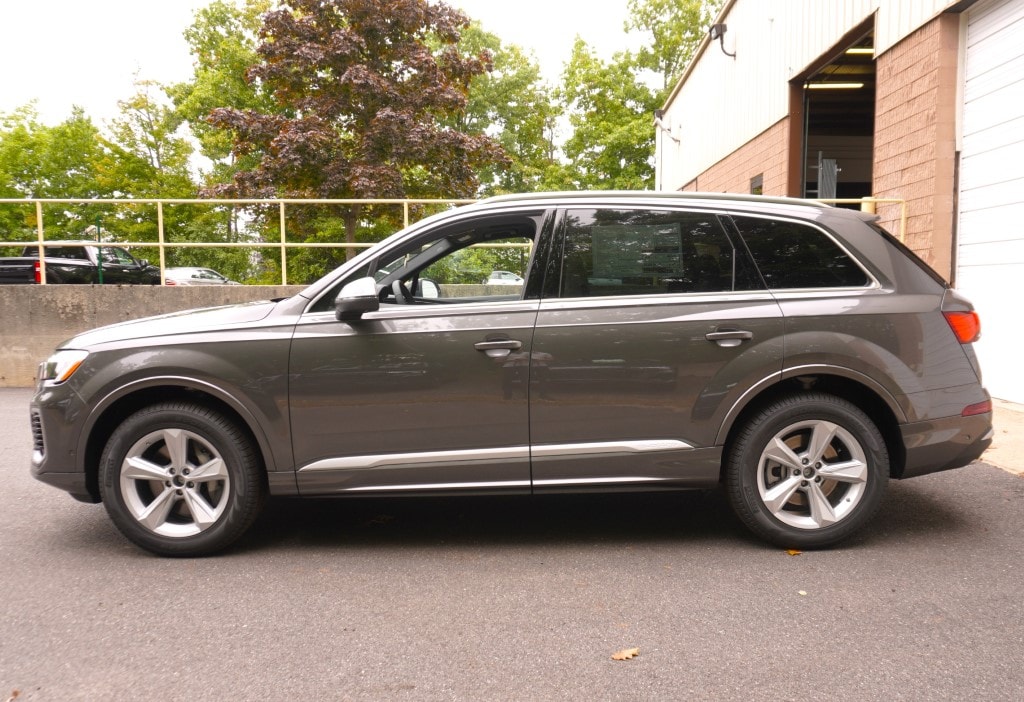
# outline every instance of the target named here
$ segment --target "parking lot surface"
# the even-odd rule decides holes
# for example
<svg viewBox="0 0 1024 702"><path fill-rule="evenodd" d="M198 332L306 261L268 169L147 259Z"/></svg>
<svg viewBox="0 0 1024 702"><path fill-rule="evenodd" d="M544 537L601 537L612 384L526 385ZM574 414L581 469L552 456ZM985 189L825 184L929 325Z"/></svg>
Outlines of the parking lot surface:
<svg viewBox="0 0 1024 702"><path fill-rule="evenodd" d="M239 545L220 557L176 561L149 556L119 536L100 505L81 504L30 477L29 389L2 389L0 393L0 573L0 700L258 700L303 699L358 700L652 700L656 699L817 700L948 699L1017 700L1024 698L1024 614L1021 595L1024 555L1024 478L985 464L902 482L893 482L876 523L840 549L792 555L755 540L734 520L721 493L525 498L312 501L274 500ZM631 660L613 661L612 653L635 646L641 653Z"/></svg>

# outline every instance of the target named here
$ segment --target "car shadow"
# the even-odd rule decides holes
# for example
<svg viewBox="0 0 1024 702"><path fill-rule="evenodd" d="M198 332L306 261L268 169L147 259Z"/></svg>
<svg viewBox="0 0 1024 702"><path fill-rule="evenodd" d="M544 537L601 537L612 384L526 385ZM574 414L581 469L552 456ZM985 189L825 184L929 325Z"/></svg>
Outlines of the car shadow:
<svg viewBox="0 0 1024 702"><path fill-rule="evenodd" d="M270 500L259 518L237 549L258 550L286 547L330 548L467 546L619 543L734 540L743 533L719 490L667 493L645 493L525 496L326 499L277 498Z"/></svg>

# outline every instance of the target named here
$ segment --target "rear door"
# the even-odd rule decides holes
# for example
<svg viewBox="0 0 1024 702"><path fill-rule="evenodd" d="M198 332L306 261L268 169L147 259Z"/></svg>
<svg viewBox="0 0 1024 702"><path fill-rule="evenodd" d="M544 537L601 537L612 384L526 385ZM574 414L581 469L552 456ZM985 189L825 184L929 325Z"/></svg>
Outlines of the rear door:
<svg viewBox="0 0 1024 702"><path fill-rule="evenodd" d="M530 418L534 488L537 492L584 488L665 487L714 484L718 478L722 451L713 444L726 412L750 385L781 370L783 326L779 308L760 280L742 246L714 212L592 207L566 210L561 221L562 264L555 284L545 289L533 342Z"/></svg>

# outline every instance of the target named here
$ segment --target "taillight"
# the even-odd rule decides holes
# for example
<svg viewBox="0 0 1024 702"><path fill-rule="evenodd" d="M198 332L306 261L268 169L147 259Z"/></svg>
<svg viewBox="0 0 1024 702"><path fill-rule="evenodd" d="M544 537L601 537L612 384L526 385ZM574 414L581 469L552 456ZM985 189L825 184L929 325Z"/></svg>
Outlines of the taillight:
<svg viewBox="0 0 1024 702"><path fill-rule="evenodd" d="M165 279L164 284L166 286L173 286L177 284L174 280L170 279Z"/></svg>
<svg viewBox="0 0 1024 702"><path fill-rule="evenodd" d="M962 344L972 343L980 337L981 328L978 314L973 311L947 311L943 312L944 317L954 333L958 341Z"/></svg>
<svg viewBox="0 0 1024 702"><path fill-rule="evenodd" d="M962 416L965 417L988 413L992 412L992 404L991 400L986 400L986 401L966 406L962 411Z"/></svg>
<svg viewBox="0 0 1024 702"><path fill-rule="evenodd" d="M41 264L38 260L34 264L34 281L37 285L41 283Z"/></svg>

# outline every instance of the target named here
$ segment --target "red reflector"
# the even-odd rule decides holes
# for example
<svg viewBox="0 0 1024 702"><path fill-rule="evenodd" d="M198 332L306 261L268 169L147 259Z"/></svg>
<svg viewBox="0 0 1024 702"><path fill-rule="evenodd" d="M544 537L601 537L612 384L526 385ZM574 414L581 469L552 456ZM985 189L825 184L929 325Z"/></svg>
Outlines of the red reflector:
<svg viewBox="0 0 1024 702"><path fill-rule="evenodd" d="M980 319L975 311L963 312L965 311L957 311L955 312L948 311L943 312L944 316L959 342L963 344L974 342L980 337Z"/></svg>
<svg viewBox="0 0 1024 702"><path fill-rule="evenodd" d="M34 282L37 284L41 283L41 265L39 261L34 262Z"/></svg>
<svg viewBox="0 0 1024 702"><path fill-rule="evenodd" d="M992 403L990 399L986 401L966 406L963 410L961 416L965 417L988 413L992 412Z"/></svg>

